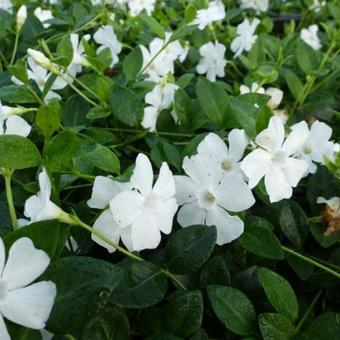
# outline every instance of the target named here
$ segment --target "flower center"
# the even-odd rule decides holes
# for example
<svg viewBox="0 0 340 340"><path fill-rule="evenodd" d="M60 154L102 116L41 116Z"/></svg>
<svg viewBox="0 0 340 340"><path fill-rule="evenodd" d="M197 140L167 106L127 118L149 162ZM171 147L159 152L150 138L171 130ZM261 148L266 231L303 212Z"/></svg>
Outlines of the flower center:
<svg viewBox="0 0 340 340"><path fill-rule="evenodd" d="M8 294L8 284L6 280L0 279L0 302L2 302L7 298Z"/></svg>
<svg viewBox="0 0 340 340"><path fill-rule="evenodd" d="M214 206L216 199L214 195L214 194L209 191L205 191L201 192L198 198L198 202L201 208L209 209L213 206Z"/></svg>
<svg viewBox="0 0 340 340"><path fill-rule="evenodd" d="M232 167L233 165L231 161L229 160L224 160L221 164L222 169L226 171L229 171Z"/></svg>
<svg viewBox="0 0 340 340"><path fill-rule="evenodd" d="M283 151L277 151L272 157L272 161L280 164L284 163L287 157L286 153Z"/></svg>
<svg viewBox="0 0 340 340"><path fill-rule="evenodd" d="M306 145L303 149L303 153L309 155L307 154L311 154L313 151L312 147L310 145Z"/></svg>
<svg viewBox="0 0 340 340"><path fill-rule="evenodd" d="M157 209L159 201L159 199L158 195L154 194L155 193L150 193L145 199L143 204L145 208L153 209Z"/></svg>

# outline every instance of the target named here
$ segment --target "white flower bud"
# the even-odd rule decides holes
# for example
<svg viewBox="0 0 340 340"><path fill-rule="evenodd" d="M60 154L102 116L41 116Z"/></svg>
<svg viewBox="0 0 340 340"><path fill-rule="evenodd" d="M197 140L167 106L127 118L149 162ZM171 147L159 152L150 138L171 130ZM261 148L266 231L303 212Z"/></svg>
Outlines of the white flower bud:
<svg viewBox="0 0 340 340"><path fill-rule="evenodd" d="M282 102L283 96L283 91L277 88L272 87L268 87L270 88L266 89L265 94L271 97L267 105L273 110L277 108L280 104Z"/></svg>
<svg viewBox="0 0 340 340"><path fill-rule="evenodd" d="M39 65L44 68L52 72L52 73L59 74L59 71L56 65L49 60L42 52L32 49L29 48L27 51L28 55Z"/></svg>
<svg viewBox="0 0 340 340"><path fill-rule="evenodd" d="M19 9L17 13L16 19L16 23L17 31L20 31L25 22L27 18L27 7L24 5L22 5Z"/></svg>

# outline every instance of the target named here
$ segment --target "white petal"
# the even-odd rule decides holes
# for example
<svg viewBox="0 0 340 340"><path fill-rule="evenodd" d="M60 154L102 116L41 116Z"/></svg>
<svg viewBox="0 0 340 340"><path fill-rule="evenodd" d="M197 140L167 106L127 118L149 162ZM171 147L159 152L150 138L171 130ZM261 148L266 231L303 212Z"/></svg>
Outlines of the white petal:
<svg viewBox="0 0 340 340"><path fill-rule="evenodd" d="M23 288L14 290L9 292L7 298L0 306L1 313L8 319L13 322L26 327L34 329L43 329L52 309L56 294L56 287L54 283L50 281L42 281Z"/></svg>
<svg viewBox="0 0 340 340"><path fill-rule="evenodd" d="M158 178L154 186L153 191L154 192L158 194L162 200L166 200L174 196L175 194L175 181L172 173L167 163L163 162L160 171Z"/></svg>
<svg viewBox="0 0 340 340"><path fill-rule="evenodd" d="M229 156L231 156L235 162L240 161L243 156L244 152L246 148L249 143L249 140L245 133L245 131L240 129L235 129L231 130L228 136L229 150Z"/></svg>
<svg viewBox="0 0 340 340"><path fill-rule="evenodd" d="M270 100L269 100L267 105L273 110L277 108L280 104L282 101L284 92L278 88L270 87L266 89L265 94L269 96L270 96Z"/></svg>
<svg viewBox="0 0 340 340"><path fill-rule="evenodd" d="M271 154L264 150L260 149L256 149L246 156L243 160L241 164L241 169L249 179L249 184L250 188L254 188L265 174L271 165Z"/></svg>
<svg viewBox="0 0 340 340"><path fill-rule="evenodd" d="M47 172L45 168L43 168L43 171L38 175L39 180L40 194L44 201L48 201L50 199L51 193L51 183Z"/></svg>
<svg viewBox="0 0 340 340"><path fill-rule="evenodd" d="M13 115L6 120L6 135L18 135L23 137L27 137L29 134L31 130L31 126L22 118L18 116L14 115Z"/></svg>
<svg viewBox="0 0 340 340"><path fill-rule="evenodd" d="M152 189L153 179L153 172L151 163L148 157L140 152L137 157L136 161L136 165L130 180L132 187L137 189L145 196L150 193Z"/></svg>
<svg viewBox="0 0 340 340"><path fill-rule="evenodd" d="M286 164L282 169L282 171L285 177L288 184L293 187L296 187L298 183L304 175L308 169L308 164L306 161L297 159L291 157L286 159Z"/></svg>
<svg viewBox="0 0 340 340"><path fill-rule="evenodd" d="M11 338L9 334L5 323L3 318L1 314L0 315L0 339L3 340L11 340Z"/></svg>
<svg viewBox="0 0 340 340"><path fill-rule="evenodd" d="M134 251L140 251L146 249L155 249L159 244L161 240L161 235L160 230L156 227L156 222L152 215L145 212L141 214L137 218L132 225L131 232L132 246Z"/></svg>
<svg viewBox="0 0 340 340"><path fill-rule="evenodd" d="M30 239L26 237L23 237L14 242L9 251L9 256L2 275L3 279L8 281L8 289L10 290L24 287L32 282L44 272L50 263L50 258L44 251L36 249Z"/></svg>
<svg viewBox="0 0 340 340"><path fill-rule="evenodd" d="M214 225L217 230L217 237L216 244L221 245L231 242L239 237L243 232L244 228L244 224L242 220L237 216L233 216L229 215L226 211L219 207L216 206L208 211L206 221L206 225L210 226Z"/></svg>
<svg viewBox="0 0 340 340"><path fill-rule="evenodd" d="M117 194L114 199L110 203L110 209L113 217L119 225L123 228L133 223L139 214L144 202L144 197L136 191L127 191Z"/></svg>
<svg viewBox="0 0 340 340"><path fill-rule="evenodd" d="M196 199L196 194L198 193L199 189L197 185L190 177L186 176L174 176L176 185L176 198L179 205L181 205L185 203L191 202Z"/></svg>
<svg viewBox="0 0 340 340"><path fill-rule="evenodd" d="M207 210L202 208L198 205L197 201L193 202L192 202L184 204L180 209L177 216L177 220L179 224L183 227L185 227L195 225L200 225L204 224L205 219Z"/></svg>
<svg viewBox="0 0 340 340"><path fill-rule="evenodd" d="M327 141L331 138L332 134L332 128L328 126L328 125L324 123L319 121L315 121L312 125L310 131L310 137L314 139L312 140L319 141Z"/></svg>
<svg viewBox="0 0 340 340"><path fill-rule="evenodd" d="M309 135L309 130L306 122L302 121L292 126L292 130L288 136L282 147L282 150L286 152L289 156L295 153L299 150L300 150L307 140Z"/></svg>
<svg viewBox="0 0 340 340"><path fill-rule="evenodd" d="M220 158L224 158L228 156L228 149L226 145L222 139L217 135L213 133L209 133L198 146L197 148L197 152L200 153L204 153L217 155Z"/></svg>
<svg viewBox="0 0 340 340"><path fill-rule="evenodd" d="M177 201L173 198L161 203L160 201L158 211L154 212L154 216L156 220L156 224L158 229L163 232L163 233L168 234L171 232L173 223L173 218L178 208Z"/></svg>
<svg viewBox="0 0 340 340"><path fill-rule="evenodd" d="M271 203L277 202L283 199L292 197L292 188L288 183L280 167L276 166L272 166L268 171L265 177L265 186Z"/></svg>
<svg viewBox="0 0 340 340"><path fill-rule="evenodd" d="M39 214L44 207L43 208L42 202L37 195L33 195L26 200L25 205L24 211L24 215L29 218L33 221L37 221L38 219Z"/></svg>
<svg viewBox="0 0 340 340"><path fill-rule="evenodd" d="M250 189L246 183L242 179L240 175L236 174L231 174L224 177L214 193L216 196L216 203L224 208L229 211L234 212L238 212L243 211L251 207L255 202L254 197Z"/></svg>
<svg viewBox="0 0 340 340"><path fill-rule="evenodd" d="M280 118L275 116L271 118L269 123L268 128L259 133L259 135L255 138L256 143L268 151L272 153L274 153L280 149L281 149L284 138L284 126Z"/></svg>
<svg viewBox="0 0 340 340"><path fill-rule="evenodd" d="M1 277L3 269L4 269L5 259L5 249L1 236L0 238L0 277Z"/></svg>

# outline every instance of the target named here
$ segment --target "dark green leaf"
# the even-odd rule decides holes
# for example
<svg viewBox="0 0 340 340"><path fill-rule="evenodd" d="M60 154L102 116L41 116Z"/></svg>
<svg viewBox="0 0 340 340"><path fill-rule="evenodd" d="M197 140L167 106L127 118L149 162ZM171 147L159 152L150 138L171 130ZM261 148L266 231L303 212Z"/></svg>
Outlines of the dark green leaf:
<svg viewBox="0 0 340 340"><path fill-rule="evenodd" d="M139 15L139 16L146 25L148 25L151 30L158 36L163 39L165 38L165 31L163 26L155 19L154 18L143 13Z"/></svg>
<svg viewBox="0 0 340 340"><path fill-rule="evenodd" d="M126 76L128 80L134 79L142 68L143 64L143 56L140 48L138 47L137 47L131 51L125 58L123 62L123 71Z"/></svg>
<svg viewBox="0 0 340 340"><path fill-rule="evenodd" d="M289 340L294 334L295 330L294 326L288 318L280 314L270 313L259 314L259 325L262 336L264 340Z"/></svg>
<svg viewBox="0 0 340 340"><path fill-rule="evenodd" d="M7 102L13 104L33 104L37 103L37 100L25 87L21 86L13 85L9 85L1 88L0 95L0 101Z"/></svg>
<svg viewBox="0 0 340 340"><path fill-rule="evenodd" d="M46 139L49 139L52 135L60 126L60 120L61 108L59 103L57 100L53 100L46 104L41 106L37 112L36 117L36 121L37 125L42 131Z"/></svg>

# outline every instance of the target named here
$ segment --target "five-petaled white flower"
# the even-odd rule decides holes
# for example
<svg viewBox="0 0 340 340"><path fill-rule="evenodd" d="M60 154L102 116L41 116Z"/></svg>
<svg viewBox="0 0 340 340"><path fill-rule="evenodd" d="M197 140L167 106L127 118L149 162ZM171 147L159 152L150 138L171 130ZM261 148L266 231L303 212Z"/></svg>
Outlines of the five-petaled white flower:
<svg viewBox="0 0 340 340"><path fill-rule="evenodd" d="M336 152L339 152L339 144L334 143L330 141L332 134L332 128L326 124L319 121L315 121L311 126L308 139L301 147L296 154L297 158L303 159L308 162L309 167L305 175L309 173L315 173L317 169L315 162L324 164L325 157L332 161Z"/></svg>
<svg viewBox="0 0 340 340"><path fill-rule="evenodd" d="M265 89L258 84L257 82L253 82L249 88L247 85L242 84L240 87L240 94L257 93L261 94L265 94Z"/></svg>
<svg viewBox="0 0 340 340"><path fill-rule="evenodd" d="M304 144L308 138L309 132L307 124L303 121L292 126L292 130L285 141L285 134L283 122L279 117L271 117L268 128L264 130L256 137L255 142L259 147L246 156L241 163L241 168L249 179L249 184L250 188L254 188L264 176L265 187L271 202L276 202L292 196L292 187L296 187L298 183L308 168L307 162L303 160L297 159L293 156Z"/></svg>
<svg viewBox="0 0 340 340"><path fill-rule="evenodd" d="M73 57L71 62L69 66L68 67L68 71L71 75L75 76L77 73L81 73L82 71L82 66L87 66L88 62L86 57L85 50L83 43L83 41L87 41L90 39L90 35L84 35L80 40L79 34L73 32L70 36L70 40L72 45L73 51Z"/></svg>
<svg viewBox="0 0 340 340"><path fill-rule="evenodd" d="M161 240L161 232L167 234L171 233L173 218L178 208L175 196L175 183L174 178L166 162L162 164L158 178L153 187L153 172L151 163L147 156L143 154L139 154L136 161L136 166L131 177L130 182L133 190L123 192L116 195L110 203L110 208L115 220L121 228L128 228L127 233L131 238L128 240L123 240L128 249L138 251L145 249L153 249L157 247Z"/></svg>
<svg viewBox="0 0 340 340"><path fill-rule="evenodd" d="M167 108L173 103L175 91L179 88L175 83L170 83L166 81L160 81L151 91L147 93L145 97L145 101L148 105L144 110L144 116L141 124L145 129L149 129L151 131L155 131L156 129L157 118L162 110Z"/></svg>
<svg viewBox="0 0 340 340"><path fill-rule="evenodd" d="M0 280L0 336L1 340L9 340L11 339L4 321L4 318L22 326L34 329L43 329L52 309L56 295L56 285L51 281L42 281L33 283L46 269L50 262L48 255L43 251L35 248L32 242L29 238L23 237L14 242L9 251L7 262L6 261L5 248L2 240L0 237L0 271L1 275Z"/></svg>
<svg viewBox="0 0 340 340"><path fill-rule="evenodd" d="M51 25L48 21L54 18L51 11L50 10L42 9L41 7L37 7L34 11L34 14L39 20L42 24L44 28L49 28Z"/></svg>
<svg viewBox="0 0 340 340"><path fill-rule="evenodd" d="M0 135L18 135L23 137L27 137L31 130L31 126L22 118L15 114L17 108L13 108L6 106L2 106L0 101Z"/></svg>
<svg viewBox="0 0 340 340"><path fill-rule="evenodd" d="M51 192L51 183L45 168L44 167L42 171L39 175L39 183L40 191L36 194L27 199L25 203L24 215L31 220L29 222L35 222L54 219L57 219L66 223L72 224L74 222L70 219L69 215L60 208L54 203L50 200Z"/></svg>
<svg viewBox="0 0 340 340"><path fill-rule="evenodd" d="M216 82L216 76L220 77L224 77L225 74L224 69L227 62L224 57L226 49L224 45L221 44L216 41L215 43L209 42L205 44L200 47L199 52L201 56L199 63L196 68L199 74L206 74L207 78L211 81Z"/></svg>
<svg viewBox="0 0 340 340"><path fill-rule="evenodd" d="M241 3L241 8L244 9L253 9L258 12L264 12L268 10L269 4L269 0L242 0Z"/></svg>
<svg viewBox="0 0 340 340"><path fill-rule="evenodd" d="M234 39L231 44L231 49L235 54L234 53L234 58L238 57L240 55L245 51L249 52L251 49L257 38L257 35L254 34L258 25L260 24L260 20L256 18L251 22L247 19L246 18L243 22L238 25L236 31L237 35Z"/></svg>
<svg viewBox="0 0 340 340"><path fill-rule="evenodd" d="M318 50L322 48L322 46L319 38L317 34L317 33L319 29L317 25L316 24L312 24L314 25L311 25L307 28L302 29L300 33L300 37L304 42L310 46L315 50Z"/></svg>
<svg viewBox="0 0 340 340"><path fill-rule="evenodd" d="M221 171L220 161L211 153L199 153L191 158L185 157L183 163L183 168L188 176L175 176L176 186L176 197L179 205L182 205L177 216L178 223L183 227L199 224L205 224L209 226L216 226L217 230L217 244L222 245L230 242L236 239L243 233L244 227L244 223L238 216L229 214L228 212L241 212L251 207L255 202L252 192L242 178L236 172L226 173Z"/></svg>
<svg viewBox="0 0 340 340"><path fill-rule="evenodd" d="M130 13L132 16L136 16L141 12L144 10L146 11L148 15L151 15L154 10L156 0L129 0L127 2L129 9Z"/></svg>
<svg viewBox="0 0 340 340"><path fill-rule="evenodd" d="M223 2L219 0L214 0L216 1L210 1L207 8L197 10L196 18L190 23L199 26L197 27L201 30L213 23L213 22L223 20L225 17L225 8Z"/></svg>
<svg viewBox="0 0 340 340"><path fill-rule="evenodd" d="M111 56L112 59L111 66L115 65L118 61L118 55L121 51L121 45L117 38L112 26L108 25L100 27L93 36L94 41L98 44L101 45L97 50L97 54L106 49L109 49Z"/></svg>

